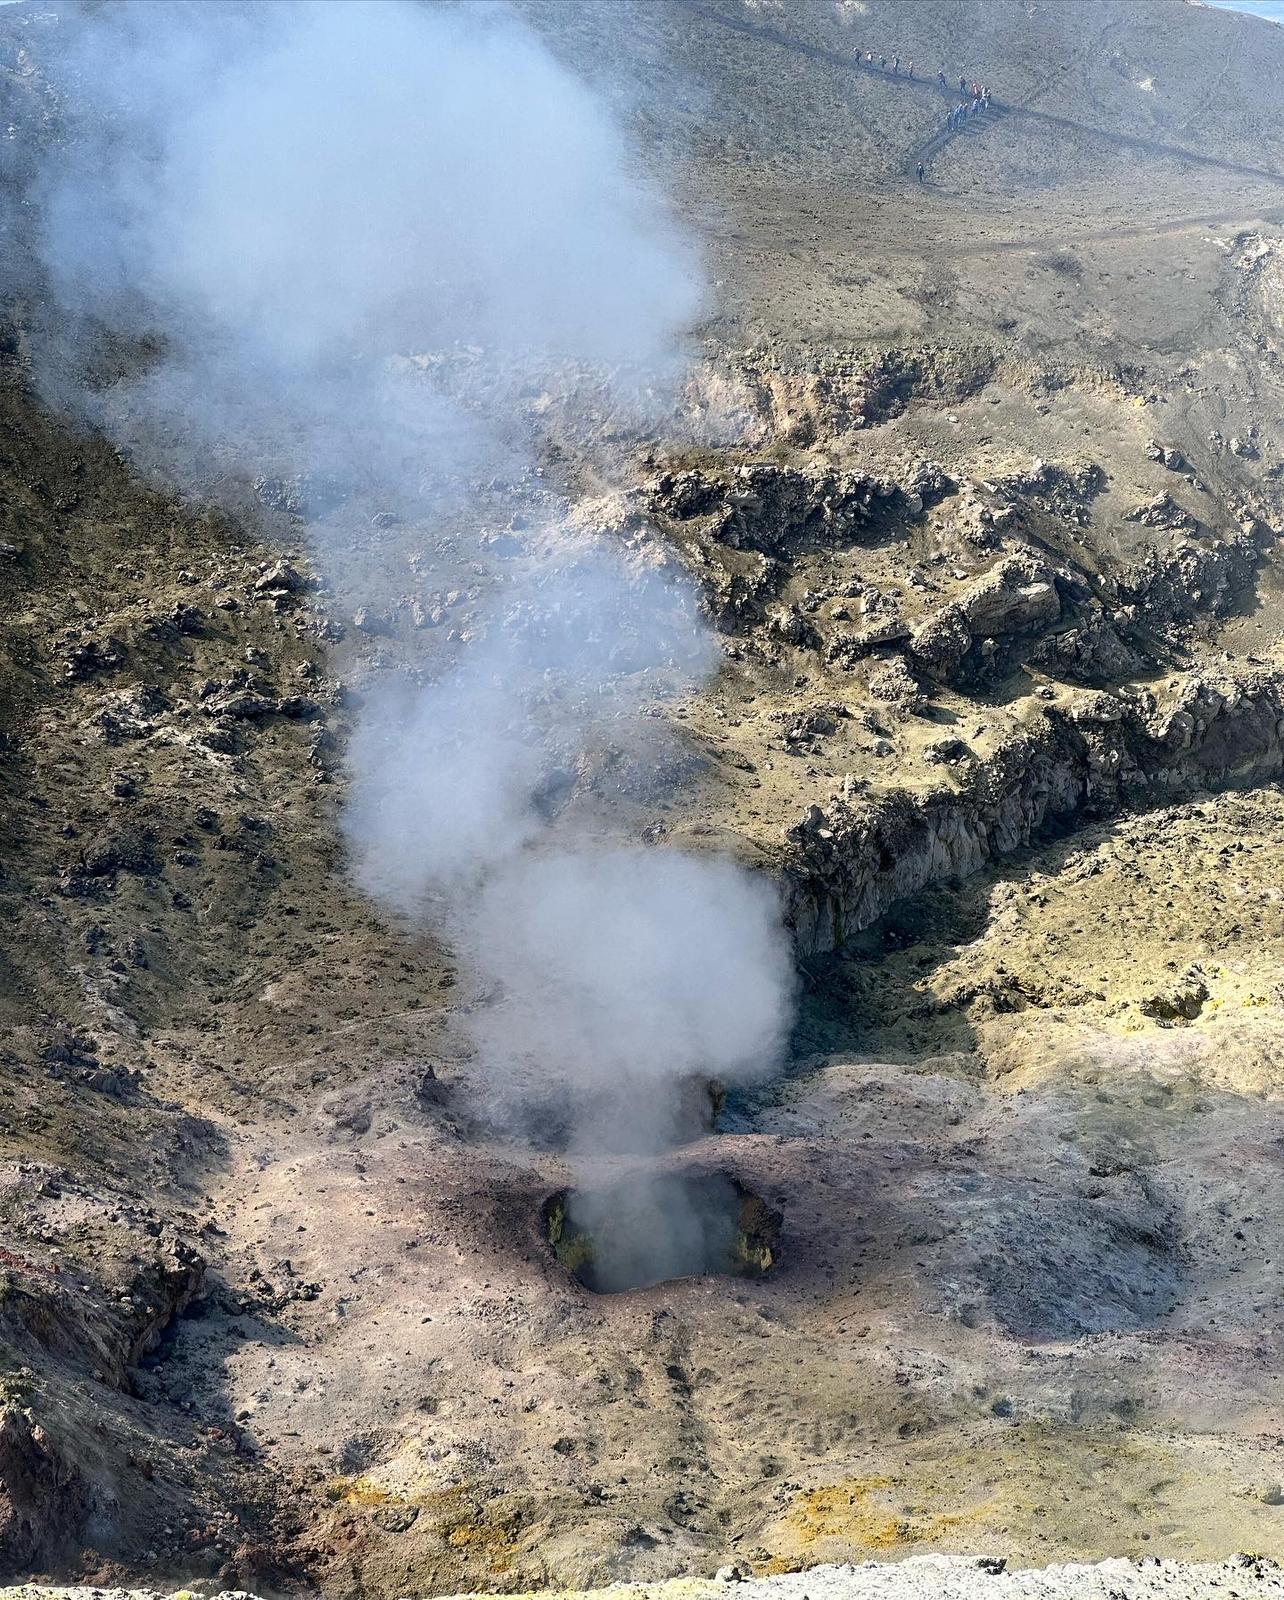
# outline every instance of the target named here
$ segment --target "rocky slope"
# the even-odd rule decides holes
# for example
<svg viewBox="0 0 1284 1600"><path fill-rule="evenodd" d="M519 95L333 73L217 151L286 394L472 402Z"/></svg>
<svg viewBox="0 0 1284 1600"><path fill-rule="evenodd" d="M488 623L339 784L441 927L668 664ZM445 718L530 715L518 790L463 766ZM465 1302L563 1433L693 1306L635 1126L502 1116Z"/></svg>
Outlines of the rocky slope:
<svg viewBox="0 0 1284 1600"><path fill-rule="evenodd" d="M479 624L488 574L434 560L440 529L394 529L402 567L365 605L341 603L300 517L310 486L264 478L236 503L178 499L33 391L28 352L40 305L7 307L0 404L0 1577L153 1581L156 1574L374 1596L670 1577L733 1559L776 1572L854 1557L984 1549L1014 1561L1281 1550L1279 1187L1284 859L1279 316L1283 190L1277 29L1161 0L1054 8L1002 4L576 4L523 8L577 71L628 64L605 86L706 243L717 289L675 414L645 437L592 403L592 374L530 398L544 453L543 502L693 573L724 660L705 692L645 709L650 742L605 740L548 786L557 828L738 855L780 883L804 981L792 1058L776 1084L729 1101L669 1158L674 1173L742 1179L784 1219L772 1270L595 1297L565 1272L541 1232L545 1202L572 1180L554 1082L536 1139L496 1120L460 1019L487 999L429 932L396 922L352 887L339 831L352 719L370 679ZM15 127L55 114L43 71L59 39L52 12L0 11L0 83ZM992 80L1002 113L941 144L936 61ZM494 561L522 541L501 484L472 500ZM1083 1581L1138 1595L1176 1572L1142 1565ZM917 59L914 82L851 63L855 45ZM1278 1581L1265 1566L1189 1578L1254 1594ZM386 535L365 504L350 547ZM905 1567L915 1594L946 1569Z"/></svg>

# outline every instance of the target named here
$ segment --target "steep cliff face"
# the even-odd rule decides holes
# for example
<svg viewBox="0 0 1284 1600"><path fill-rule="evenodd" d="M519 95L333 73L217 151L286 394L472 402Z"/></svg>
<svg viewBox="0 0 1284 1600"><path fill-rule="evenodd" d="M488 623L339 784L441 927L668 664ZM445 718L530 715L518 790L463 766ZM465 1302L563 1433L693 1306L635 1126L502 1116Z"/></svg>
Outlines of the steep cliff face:
<svg viewBox="0 0 1284 1600"><path fill-rule="evenodd" d="M817 805L787 833L792 849L785 869L793 924L803 953L830 952L878 920L893 903L936 883L956 881L1044 837L1132 810L1169 805L1192 795L1274 782L1284 773L1284 687L1279 676L1258 669L1218 681L1199 676L1169 686L1162 700L1147 691L1124 696L1101 692L1037 713L1034 724L936 794L894 794L860 806L838 799L826 810Z"/></svg>

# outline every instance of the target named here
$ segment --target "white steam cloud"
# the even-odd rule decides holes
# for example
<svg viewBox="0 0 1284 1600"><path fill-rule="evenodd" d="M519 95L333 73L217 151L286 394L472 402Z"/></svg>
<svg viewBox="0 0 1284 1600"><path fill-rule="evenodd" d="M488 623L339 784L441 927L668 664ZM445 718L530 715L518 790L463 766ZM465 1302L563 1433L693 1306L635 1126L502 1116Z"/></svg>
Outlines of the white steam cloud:
<svg viewBox="0 0 1284 1600"><path fill-rule="evenodd" d="M629 716L660 670L687 684L711 668L715 653L712 637L701 626L691 592L660 571L627 564L622 549L561 534L550 537L493 596L488 629L463 652L453 670L426 688L393 689L380 698L354 738L350 754L358 785L347 822L360 876L367 887L411 910L433 891L452 898L538 836L548 821L542 802L558 757L573 764L591 727Z"/></svg>
<svg viewBox="0 0 1284 1600"><path fill-rule="evenodd" d="M572 1155L583 1157L602 1149L655 1152L690 1133L695 1100L681 1091L705 1079L728 1083L752 1081L778 1063L789 990L778 908L769 886L728 862L640 848L533 855L487 880L473 922L488 965L506 985L501 1005L482 1012L474 1029L487 1059L497 1064L504 1078L520 1082L532 1067L554 1072L569 1066L573 1085L585 1095L573 1123Z"/></svg>
<svg viewBox="0 0 1284 1600"><path fill-rule="evenodd" d="M43 261L57 315L48 320L42 380L66 402L79 355L64 331L94 329L151 341L127 378L75 393L101 425L194 493L222 479L284 472L323 487L306 500L319 561L352 604L380 585L411 535L443 566L461 551L432 531L442 517L457 531L471 483L490 474L536 508L515 559L486 567L486 618L418 683L388 684L371 696L349 753L354 785L345 823L361 881L403 908L437 916L498 1001L478 1011L475 1031L493 1082L530 1072L602 1096L629 1117L647 1105L645 1145L674 1138L679 1088L694 1077L742 1081L770 1070L782 1047L791 1001L791 961L770 889L728 861L664 851L548 841L550 782L570 782L591 729L625 743L642 697L701 678L715 659L690 591L657 556L566 525L538 495L527 406L533 374L555 390L562 368L592 363L628 402L681 376L683 334L702 302L697 260L638 176L623 138L594 98L505 7L357 0L249 5L118 4L76 20L59 68L67 125L45 169ZM369 538L371 503L393 532Z"/></svg>

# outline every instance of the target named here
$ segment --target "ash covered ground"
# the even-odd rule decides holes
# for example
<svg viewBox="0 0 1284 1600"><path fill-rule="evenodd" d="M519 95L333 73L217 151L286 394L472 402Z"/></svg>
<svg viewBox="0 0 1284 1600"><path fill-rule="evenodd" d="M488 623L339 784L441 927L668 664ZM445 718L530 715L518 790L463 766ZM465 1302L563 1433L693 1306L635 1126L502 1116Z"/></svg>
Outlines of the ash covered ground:
<svg viewBox="0 0 1284 1600"><path fill-rule="evenodd" d="M233 496L216 454L178 491L181 412L156 464L127 417L110 428L59 402L41 357L59 301L33 271L8 298L0 372L0 1578L400 1595L668 1579L740 1560L761 1573L943 1550L1035 1562L1284 1551L1280 1210L1284 1192L1284 683L1280 645L1284 253L1284 33L1261 20L1172 1L523 2L517 9L545 52L610 108L630 170L670 196L709 280L681 374L645 424L590 362L513 386L534 454L519 474L461 472L467 498L424 514L265 463ZM563 1015L501 968L461 957L459 933L509 952L508 901L481 912L456 892L444 923L391 902L353 868L354 740L389 674L425 676L487 626L496 577L550 518L689 581L715 644L712 671L676 690L639 693L534 774L544 853L592 847L743 871L777 891L800 986L788 1046L737 1086L692 1072L662 1079L665 1132L629 1148L654 1084L574 1073L554 1049L518 1075L495 1066L493 1017L535 1018L545 1044ZM606 1190L639 1169L758 1207L712 1273L597 1295L548 1238L553 1197ZM5 241L25 261L39 180L78 116L63 15L33 2L0 10ZM85 332L100 394L165 356L108 322ZM475 352L457 345L437 359L472 405L488 404ZM990 109L948 127L959 75L992 89Z"/></svg>

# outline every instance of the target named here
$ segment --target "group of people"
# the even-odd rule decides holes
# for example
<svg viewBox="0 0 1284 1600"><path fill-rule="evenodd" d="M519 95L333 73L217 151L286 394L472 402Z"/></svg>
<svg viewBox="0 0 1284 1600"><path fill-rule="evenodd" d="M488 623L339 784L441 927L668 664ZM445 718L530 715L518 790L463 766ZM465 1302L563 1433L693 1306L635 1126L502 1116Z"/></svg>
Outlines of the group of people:
<svg viewBox="0 0 1284 1600"><path fill-rule="evenodd" d="M956 130L969 115L990 109L991 99L990 88L976 80L969 81L965 74L958 77L958 92L961 97L959 104L950 112L947 125L951 132ZM903 64L899 53L890 57L857 47L852 52L854 63L899 77L902 73L911 80L915 77L913 58L909 59ZM951 84L942 68L937 75L938 86L946 93L951 93Z"/></svg>
<svg viewBox="0 0 1284 1600"><path fill-rule="evenodd" d="M857 46L852 53L854 62L858 65L864 65L880 71L890 71L893 76L900 76L902 68L901 58L898 53L889 60L885 55L877 55L872 51L864 51ZM905 63L905 75L909 78L914 78L914 63L912 58Z"/></svg>
<svg viewBox="0 0 1284 1600"><path fill-rule="evenodd" d="M950 113L947 119L947 130L952 133L959 128L969 115L977 114L989 109L991 102L991 95L989 87L974 81L969 85L965 77L959 79L959 90L964 97ZM938 76L943 87L947 87L943 73Z"/></svg>
<svg viewBox="0 0 1284 1600"><path fill-rule="evenodd" d="M912 80L915 76L913 58L903 62L899 54L888 57L856 46L852 51L853 63L896 76L903 74ZM958 82L958 91L962 98L959 109L966 112L987 109L990 103L990 91L986 86L975 80L970 82L965 75L960 75ZM950 81L942 68L937 75L937 82L943 91L950 92Z"/></svg>
<svg viewBox="0 0 1284 1600"><path fill-rule="evenodd" d="M988 86L961 73L956 84L960 100L947 115L946 133L952 135L962 127L968 117L988 111L991 104L991 92ZM852 52L854 64L896 76L903 74L910 79L914 78L914 63L911 58L903 64L899 53L890 57L857 47ZM953 93L952 83L943 68L937 73L937 82L941 90L948 95ZM921 159L916 166L916 176L920 183L925 181L926 167Z"/></svg>

